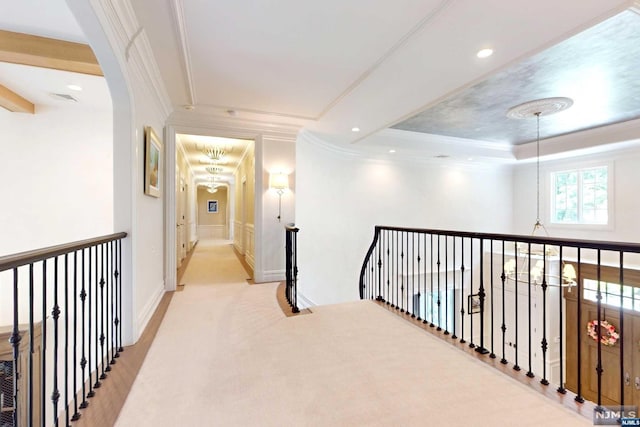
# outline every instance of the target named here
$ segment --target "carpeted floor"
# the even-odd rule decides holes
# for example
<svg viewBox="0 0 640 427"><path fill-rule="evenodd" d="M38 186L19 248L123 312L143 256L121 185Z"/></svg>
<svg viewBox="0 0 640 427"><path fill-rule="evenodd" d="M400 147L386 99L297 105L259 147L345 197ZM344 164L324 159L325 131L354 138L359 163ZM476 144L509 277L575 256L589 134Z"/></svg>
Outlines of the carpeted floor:
<svg viewBox="0 0 640 427"><path fill-rule="evenodd" d="M357 302L317 307L307 316L285 317L275 298L277 284L248 285L246 273L235 257L228 242L200 242L183 279L185 290L174 295L166 315L117 422L117 426L452 426L560 426L591 425L590 421L574 413L425 332L371 302Z"/></svg>

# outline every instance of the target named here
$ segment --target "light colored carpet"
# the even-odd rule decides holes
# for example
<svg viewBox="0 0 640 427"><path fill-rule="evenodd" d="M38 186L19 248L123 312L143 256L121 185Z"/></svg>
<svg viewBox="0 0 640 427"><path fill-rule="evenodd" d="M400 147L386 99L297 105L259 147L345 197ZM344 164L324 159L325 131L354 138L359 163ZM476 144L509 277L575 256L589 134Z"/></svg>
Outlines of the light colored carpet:
<svg viewBox="0 0 640 427"><path fill-rule="evenodd" d="M590 421L557 404L370 302L357 302L314 308L314 314L288 318L280 311L275 298L277 284L247 285L245 273L228 245L200 242L182 281L186 284L184 292L176 293L116 425L121 426L316 426L558 426L591 425Z"/></svg>

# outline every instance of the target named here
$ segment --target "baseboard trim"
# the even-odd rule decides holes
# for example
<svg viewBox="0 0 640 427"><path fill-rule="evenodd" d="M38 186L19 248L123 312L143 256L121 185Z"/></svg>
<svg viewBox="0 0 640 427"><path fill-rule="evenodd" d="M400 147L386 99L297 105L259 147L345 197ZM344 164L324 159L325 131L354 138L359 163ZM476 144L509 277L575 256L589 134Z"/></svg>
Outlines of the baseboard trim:
<svg viewBox="0 0 640 427"><path fill-rule="evenodd" d="M138 317L137 322L137 326L136 331L141 331L136 337L136 343L142 333L147 327L149 322L156 310L163 296L166 292L164 288L164 282L155 292L155 293L143 309Z"/></svg>
<svg viewBox="0 0 640 427"><path fill-rule="evenodd" d="M303 293L298 290L297 299L298 297L298 305L300 309L306 308L310 308L314 307L318 305L310 299L306 297Z"/></svg>
<svg viewBox="0 0 640 427"><path fill-rule="evenodd" d="M232 246L234 253L245 270L248 274L250 280L253 280L254 276L254 271L252 267L248 264L245 258L236 247L234 243Z"/></svg>

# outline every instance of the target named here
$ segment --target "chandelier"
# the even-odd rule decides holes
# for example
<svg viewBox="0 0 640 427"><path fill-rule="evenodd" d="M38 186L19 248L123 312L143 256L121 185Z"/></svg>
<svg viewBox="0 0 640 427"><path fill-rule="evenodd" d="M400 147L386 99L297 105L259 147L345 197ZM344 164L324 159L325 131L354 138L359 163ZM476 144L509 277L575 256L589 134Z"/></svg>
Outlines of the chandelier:
<svg viewBox="0 0 640 427"><path fill-rule="evenodd" d="M224 156L228 154L231 150L224 147L216 146L208 146L203 149L203 153L211 160L215 162L219 162L223 160Z"/></svg>
<svg viewBox="0 0 640 427"><path fill-rule="evenodd" d="M574 266L563 261L561 267L561 274L555 275L549 274L545 264L546 256L558 257L558 249L550 246L542 251L531 251L531 243L525 248L520 244L516 244L515 257L523 257L522 265L518 267L514 258L505 261L504 272L507 278L514 281L546 286L569 287L576 286L576 274ZM536 118L536 196L536 218L531 235L535 236L537 231L542 230L548 238L549 234L540 217L540 117L557 113L565 110L573 105L573 100L565 97L554 97L530 101L510 108L507 112L507 117L514 119ZM535 265L531 265L531 255L544 258L536 261Z"/></svg>
<svg viewBox="0 0 640 427"><path fill-rule="evenodd" d="M211 167L206 167L206 171L213 175L216 175L222 173L223 169L222 167L210 166Z"/></svg>

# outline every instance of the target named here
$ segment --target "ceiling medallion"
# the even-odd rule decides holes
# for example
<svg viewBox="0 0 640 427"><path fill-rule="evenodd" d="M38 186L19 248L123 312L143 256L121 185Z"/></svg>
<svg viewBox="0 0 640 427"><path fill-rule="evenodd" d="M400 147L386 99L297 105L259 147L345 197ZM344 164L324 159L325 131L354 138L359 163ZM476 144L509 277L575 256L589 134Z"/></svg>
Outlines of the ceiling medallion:
<svg viewBox="0 0 640 427"><path fill-rule="evenodd" d="M536 116L544 116L554 114L565 110L569 108L573 105L573 100L566 97L549 97L551 98L546 98L529 101L515 106L511 108L507 111L507 117L514 119L521 119L532 118Z"/></svg>

